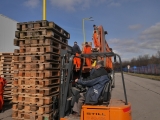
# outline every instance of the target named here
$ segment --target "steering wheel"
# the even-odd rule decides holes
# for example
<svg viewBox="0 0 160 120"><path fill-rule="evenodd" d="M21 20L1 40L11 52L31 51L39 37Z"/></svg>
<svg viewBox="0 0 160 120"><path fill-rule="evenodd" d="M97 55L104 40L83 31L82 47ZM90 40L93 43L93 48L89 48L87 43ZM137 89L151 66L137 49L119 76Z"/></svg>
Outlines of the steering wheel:
<svg viewBox="0 0 160 120"><path fill-rule="evenodd" d="M80 92L85 92L86 90L87 89L83 86L77 83L75 83L76 88L80 90Z"/></svg>

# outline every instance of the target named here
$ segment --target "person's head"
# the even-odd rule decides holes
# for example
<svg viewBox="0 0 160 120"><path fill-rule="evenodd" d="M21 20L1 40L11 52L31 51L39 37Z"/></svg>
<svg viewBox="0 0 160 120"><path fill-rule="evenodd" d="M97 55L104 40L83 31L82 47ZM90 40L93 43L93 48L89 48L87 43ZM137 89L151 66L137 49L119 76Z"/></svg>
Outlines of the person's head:
<svg viewBox="0 0 160 120"><path fill-rule="evenodd" d="M100 60L99 59L96 63L95 69L96 68L97 69L104 66L104 61Z"/></svg>
<svg viewBox="0 0 160 120"><path fill-rule="evenodd" d="M88 46L88 42L85 42L85 46Z"/></svg>
<svg viewBox="0 0 160 120"><path fill-rule="evenodd" d="M94 27L96 27L95 23L93 26Z"/></svg>
<svg viewBox="0 0 160 120"><path fill-rule="evenodd" d="M109 48L111 52L112 52L112 48Z"/></svg>
<svg viewBox="0 0 160 120"><path fill-rule="evenodd" d="M75 44L77 44L76 40L74 43Z"/></svg>

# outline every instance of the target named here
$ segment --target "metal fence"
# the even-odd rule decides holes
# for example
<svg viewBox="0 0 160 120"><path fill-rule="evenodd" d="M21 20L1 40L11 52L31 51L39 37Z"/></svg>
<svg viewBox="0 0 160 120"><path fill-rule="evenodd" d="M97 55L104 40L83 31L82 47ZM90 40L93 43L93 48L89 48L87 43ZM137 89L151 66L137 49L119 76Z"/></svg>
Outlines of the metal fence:
<svg viewBox="0 0 160 120"><path fill-rule="evenodd" d="M129 72L143 74L147 74L160 75L160 64L150 64L146 66L136 67L132 67L128 70L127 68L123 68L124 73L125 72Z"/></svg>

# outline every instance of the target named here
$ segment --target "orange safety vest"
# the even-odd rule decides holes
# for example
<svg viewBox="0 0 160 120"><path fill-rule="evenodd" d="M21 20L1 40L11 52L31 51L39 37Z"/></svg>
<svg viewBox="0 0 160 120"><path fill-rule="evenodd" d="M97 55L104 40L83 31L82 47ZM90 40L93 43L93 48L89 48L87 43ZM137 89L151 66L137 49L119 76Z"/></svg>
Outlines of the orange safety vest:
<svg viewBox="0 0 160 120"><path fill-rule="evenodd" d="M90 54L91 52L91 46L89 45L85 46L84 47L84 53L86 54Z"/></svg>
<svg viewBox="0 0 160 120"><path fill-rule="evenodd" d="M84 54L90 54L91 52L91 46L90 45L86 45L85 47L84 45ZM86 64L87 66L91 66L91 58L85 58Z"/></svg>
<svg viewBox="0 0 160 120"><path fill-rule="evenodd" d="M4 91L4 87L6 83L6 80L0 77L0 95L2 95Z"/></svg>
<svg viewBox="0 0 160 120"><path fill-rule="evenodd" d="M95 31L93 37L94 46L96 47L100 47L100 43L98 39L98 35Z"/></svg>
<svg viewBox="0 0 160 120"><path fill-rule="evenodd" d="M77 53L76 54L77 57L74 57L73 61L74 59L74 62L75 66L76 64L76 68L80 68L81 64L81 59L80 58L76 58L80 55Z"/></svg>

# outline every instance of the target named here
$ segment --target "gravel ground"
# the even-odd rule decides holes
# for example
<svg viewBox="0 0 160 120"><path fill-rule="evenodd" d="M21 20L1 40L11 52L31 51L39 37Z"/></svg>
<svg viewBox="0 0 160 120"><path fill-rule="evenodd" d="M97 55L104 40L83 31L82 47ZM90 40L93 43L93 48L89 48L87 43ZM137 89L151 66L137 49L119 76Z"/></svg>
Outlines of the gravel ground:
<svg viewBox="0 0 160 120"><path fill-rule="evenodd" d="M8 102L5 102L4 106L3 107L4 112L1 112L0 115L0 120L12 120L11 114L12 116L12 109L11 111L12 104Z"/></svg>

